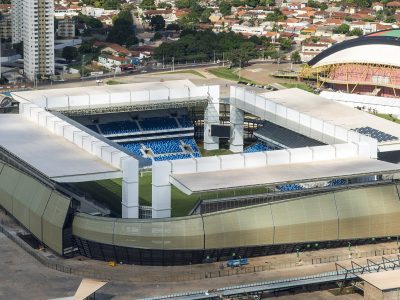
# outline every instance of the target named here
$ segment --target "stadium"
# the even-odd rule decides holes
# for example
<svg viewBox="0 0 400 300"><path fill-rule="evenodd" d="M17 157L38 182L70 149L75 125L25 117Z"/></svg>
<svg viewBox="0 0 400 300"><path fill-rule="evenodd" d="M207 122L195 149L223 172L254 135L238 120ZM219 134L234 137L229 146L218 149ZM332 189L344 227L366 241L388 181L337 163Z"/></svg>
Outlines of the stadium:
<svg viewBox="0 0 400 300"><path fill-rule="evenodd" d="M398 57L400 42L400 29L391 29L372 33L358 38L349 40L336 44L322 52L312 59L301 72L301 78L313 78L317 80L317 86L321 86L327 88L348 93L363 94L374 96L393 97L398 97L400 94L400 65Z"/></svg>
<svg viewBox="0 0 400 300"><path fill-rule="evenodd" d="M250 91L243 87L231 86L228 97L222 96L219 85L198 86L187 80L107 86L14 92L10 95L18 105L17 113L0 113L0 205L16 219L34 238L62 257L82 255L93 259L147 265L180 265L219 261L233 258L258 256L377 242L397 238L400 231L399 165L391 162L387 157L398 157L400 149L400 125L378 117L295 88L275 91Z"/></svg>

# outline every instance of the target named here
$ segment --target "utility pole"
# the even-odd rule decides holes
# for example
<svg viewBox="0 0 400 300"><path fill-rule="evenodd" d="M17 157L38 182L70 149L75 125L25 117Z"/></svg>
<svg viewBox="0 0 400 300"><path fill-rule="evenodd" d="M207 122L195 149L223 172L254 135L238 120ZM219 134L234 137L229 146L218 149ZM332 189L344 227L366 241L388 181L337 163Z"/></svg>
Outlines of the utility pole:
<svg viewBox="0 0 400 300"><path fill-rule="evenodd" d="M239 81L241 81L241 70L242 62L240 57L239 62L239 73L238 71L239 75Z"/></svg>
<svg viewBox="0 0 400 300"><path fill-rule="evenodd" d="M174 57L172 57L172 70L174 73Z"/></svg>
<svg viewBox="0 0 400 300"><path fill-rule="evenodd" d="M162 65L162 69L166 68L165 67L164 59L164 55L163 54Z"/></svg>
<svg viewBox="0 0 400 300"><path fill-rule="evenodd" d="M224 52L222 53L223 55L222 59L223 65L224 68Z"/></svg>
<svg viewBox="0 0 400 300"><path fill-rule="evenodd" d="M213 53L214 53L214 65L216 62L216 56L215 49Z"/></svg>
<svg viewBox="0 0 400 300"><path fill-rule="evenodd" d="M85 76L84 75L84 60L85 56L83 53L82 58L81 73L81 77Z"/></svg>

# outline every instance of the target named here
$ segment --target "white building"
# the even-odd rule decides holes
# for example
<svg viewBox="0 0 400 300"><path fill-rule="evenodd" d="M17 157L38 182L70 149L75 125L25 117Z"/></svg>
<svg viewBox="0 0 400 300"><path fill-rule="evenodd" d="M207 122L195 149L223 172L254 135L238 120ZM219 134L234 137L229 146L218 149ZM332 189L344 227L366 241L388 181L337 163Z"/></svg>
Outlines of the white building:
<svg viewBox="0 0 400 300"><path fill-rule="evenodd" d="M34 80L35 75L49 75L54 74L54 1L50 0L12 0L12 10L14 18L13 29L13 40L17 42L22 40L24 44L24 72L28 79ZM22 39L19 38L22 31Z"/></svg>
<svg viewBox="0 0 400 300"><path fill-rule="evenodd" d="M15 44L21 42L23 39L23 0L13 0L11 1L12 7L11 5L12 25L12 43Z"/></svg>
<svg viewBox="0 0 400 300"><path fill-rule="evenodd" d="M234 24L231 29L233 32L237 33L241 33L249 35L256 35L260 36L265 34L267 32L265 27L263 26L254 27L241 25L237 24Z"/></svg>
<svg viewBox="0 0 400 300"><path fill-rule="evenodd" d="M75 22L71 19L67 19L69 18L62 20L61 19L58 23L57 34L58 37L65 38L74 38L75 36Z"/></svg>

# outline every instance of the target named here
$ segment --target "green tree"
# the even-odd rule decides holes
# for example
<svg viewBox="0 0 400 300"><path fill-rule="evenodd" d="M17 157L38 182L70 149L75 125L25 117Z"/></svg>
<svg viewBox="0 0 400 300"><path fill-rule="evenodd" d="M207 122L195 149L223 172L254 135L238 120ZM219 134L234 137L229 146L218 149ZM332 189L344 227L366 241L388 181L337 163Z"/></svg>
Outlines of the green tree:
<svg viewBox="0 0 400 300"><path fill-rule="evenodd" d="M125 45L128 47L139 42L135 35L133 24L133 19L130 11L122 10L115 18L113 21L113 26L109 32L106 40L109 42L116 43L121 45Z"/></svg>
<svg viewBox="0 0 400 300"><path fill-rule="evenodd" d="M62 57L66 59L69 63L70 62L78 57L78 52L77 48L70 46L66 46L68 47L64 47L62 53Z"/></svg>
<svg viewBox="0 0 400 300"><path fill-rule="evenodd" d="M348 24L341 24L340 26L336 27L333 31L334 33L341 34L348 34L350 30L350 28Z"/></svg>
<svg viewBox="0 0 400 300"><path fill-rule="evenodd" d="M219 5L219 9L221 14L224 16L231 15L231 10L232 6L230 2L224 1L222 1Z"/></svg>
<svg viewBox="0 0 400 300"><path fill-rule="evenodd" d="M291 55L291 61L294 63L300 63L301 61L301 57L299 51L294 51Z"/></svg>
<svg viewBox="0 0 400 300"><path fill-rule="evenodd" d="M166 30L172 30L179 31L180 29L179 25L176 23L171 23L167 25Z"/></svg>
<svg viewBox="0 0 400 300"><path fill-rule="evenodd" d="M279 38L278 41L280 45L280 49L284 51L290 51L292 48L292 40L287 38Z"/></svg>
<svg viewBox="0 0 400 300"><path fill-rule="evenodd" d="M177 0L175 3L176 7L180 9L185 8L189 8L190 6L190 1L188 0Z"/></svg>
<svg viewBox="0 0 400 300"><path fill-rule="evenodd" d="M139 6L141 8L147 10L156 9L155 1L153 0L142 0L142 1Z"/></svg>
<svg viewBox="0 0 400 300"><path fill-rule="evenodd" d="M359 36L359 37L363 35L363 31L359 28L356 28L352 30L349 32L350 37L351 36Z"/></svg>
<svg viewBox="0 0 400 300"><path fill-rule="evenodd" d="M165 27L165 22L164 18L160 15L154 15L156 16L152 16L150 21L150 25L154 31L160 31L164 29Z"/></svg>

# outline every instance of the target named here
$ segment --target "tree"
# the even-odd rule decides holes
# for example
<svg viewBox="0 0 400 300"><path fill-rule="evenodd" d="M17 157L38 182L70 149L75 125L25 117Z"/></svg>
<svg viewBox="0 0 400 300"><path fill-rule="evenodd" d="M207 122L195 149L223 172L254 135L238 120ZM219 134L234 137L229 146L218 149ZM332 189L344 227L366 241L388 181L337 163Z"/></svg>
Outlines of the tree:
<svg viewBox="0 0 400 300"><path fill-rule="evenodd" d="M341 34L348 34L350 30L350 28L348 24L341 24L340 26L336 27L333 31L334 33Z"/></svg>
<svg viewBox="0 0 400 300"><path fill-rule="evenodd" d="M219 9L221 14L224 16L231 15L231 10L232 6L229 2L225 1L222 1L219 5Z"/></svg>
<svg viewBox="0 0 400 300"><path fill-rule="evenodd" d="M154 41L162 39L163 35L159 32L156 32L153 37L152 40Z"/></svg>
<svg viewBox="0 0 400 300"><path fill-rule="evenodd" d="M188 0L177 0L175 3L176 7L179 9L185 8L189 8L190 6L190 1Z"/></svg>
<svg viewBox="0 0 400 300"><path fill-rule="evenodd" d="M171 23L167 25L166 30L172 30L179 31L180 29L179 25L176 23Z"/></svg>
<svg viewBox="0 0 400 300"><path fill-rule="evenodd" d="M66 59L69 63L70 62L78 57L78 52L77 48L70 46L66 46L68 47L64 47L62 53L62 57Z"/></svg>
<svg viewBox="0 0 400 300"><path fill-rule="evenodd" d="M117 43L121 45L125 45L128 47L132 45L137 43L138 41L135 35L133 24L133 19L130 11L126 10L122 10L115 18L113 21L113 26L109 32L107 38L107 42Z"/></svg>
<svg viewBox="0 0 400 300"><path fill-rule="evenodd" d="M363 35L364 34L362 30L360 28L356 28L352 30L349 33L350 36L357 36L359 37Z"/></svg>
<svg viewBox="0 0 400 300"><path fill-rule="evenodd" d="M291 55L291 61L294 63L300 63L301 61L301 57L299 53L299 51L294 51Z"/></svg>
<svg viewBox="0 0 400 300"><path fill-rule="evenodd" d="M280 44L280 49L284 51L290 51L292 48L292 40L285 38L279 38L278 41Z"/></svg>
<svg viewBox="0 0 400 300"><path fill-rule="evenodd" d="M147 10L155 9L156 8L155 1L153 0L142 0L142 1L139 6L141 8Z"/></svg>
<svg viewBox="0 0 400 300"><path fill-rule="evenodd" d="M160 31L164 29L165 27L165 22L164 18L160 15L154 15L156 16L152 16L150 21L150 25L154 31Z"/></svg>

